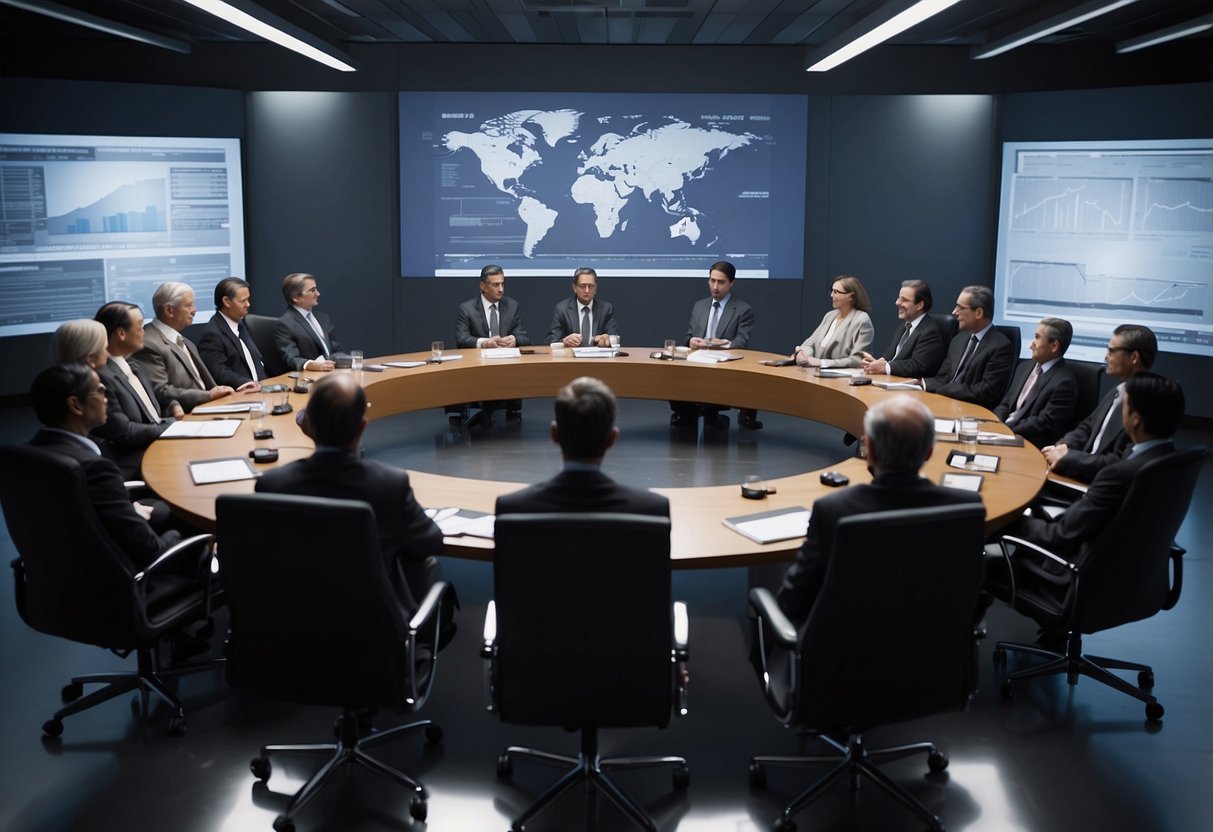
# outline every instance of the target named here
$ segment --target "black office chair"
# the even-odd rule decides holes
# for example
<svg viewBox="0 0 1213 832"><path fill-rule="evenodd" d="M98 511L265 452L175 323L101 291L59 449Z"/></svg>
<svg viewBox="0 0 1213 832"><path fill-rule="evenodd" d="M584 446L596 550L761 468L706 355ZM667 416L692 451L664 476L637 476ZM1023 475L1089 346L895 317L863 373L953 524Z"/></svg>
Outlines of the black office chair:
<svg viewBox="0 0 1213 832"><path fill-rule="evenodd" d="M1003 569L991 568L987 589L1047 630L1066 633L1064 651L1051 650L1036 644L998 642L994 656L1001 667L1009 650L1045 658L1046 662L1011 673L1002 684L1002 695L1011 699L1017 680L1066 673L1068 683L1074 686L1083 674L1146 703L1145 711L1148 721L1160 721L1165 710L1152 693L1155 675L1148 665L1082 653L1082 636L1153 616L1158 611L1171 609L1178 601L1182 586L1182 557L1186 552L1173 542L1187 512L1207 449L1196 445L1145 464L1131 486L1120 511L1099 536L1083 545L1069 561L1018 537L1002 536L997 547L1003 556ZM1109 669L1138 671L1137 687L1111 673Z"/></svg>
<svg viewBox="0 0 1213 832"><path fill-rule="evenodd" d="M430 744L440 742L443 731L426 719L380 732L360 724L371 709L388 706L413 713L424 705L433 685L444 604L456 602L450 583L435 582L414 615L408 618L391 587L380 552L374 513L365 502L272 494L226 495L217 498L218 539L231 611L228 674L231 685L287 702L342 706L335 744L265 745L249 767L258 780L267 781L272 773L270 754L296 752L330 754L329 759L288 802L273 824L278 832L293 830L293 816L337 774L358 763L412 789L409 814L418 821L426 819L428 793L418 781L367 754L366 750L414 729L423 729Z"/></svg>
<svg viewBox="0 0 1213 832"><path fill-rule="evenodd" d="M1074 361L1067 359L1066 363L1074 374L1077 384L1077 397L1072 420L1065 428L1063 434L1074 428L1093 411L1099 402L1101 381L1105 371L1105 365L1086 362Z"/></svg>
<svg viewBox="0 0 1213 832"><path fill-rule="evenodd" d="M262 356L267 375L271 377L283 374L293 369L284 363L279 352L274 336L274 332L279 318L250 313L245 316L244 321L254 342Z"/></svg>
<svg viewBox="0 0 1213 832"><path fill-rule="evenodd" d="M169 685L172 678L216 667L220 660L191 663L178 662L171 637L192 623L205 622L199 634L208 634L212 599L210 576L213 536L201 535L181 541L137 573L102 525L92 506L83 469L77 461L35 446L0 447L0 502L19 557L12 562L17 609L22 619L36 631L104 648L122 657L136 653L137 670L74 676L60 693L65 705L41 726L44 734L52 738L62 735L64 718L125 693L137 692L142 713L147 712L150 693L165 701L172 711L168 724L169 734L183 735L186 725L184 707ZM47 520L46 495L54 495L53 519ZM84 696L83 687L93 683L105 686ZM168 663L161 662L162 646L171 651Z"/></svg>
<svg viewBox="0 0 1213 832"><path fill-rule="evenodd" d="M842 519L836 526L834 546L823 585L800 635L766 588L751 589L750 606L755 615L756 656L762 661L759 679L771 708L786 727L813 734L837 754L804 757L754 756L748 769L752 787L765 786L767 766L836 763L836 767L795 797L774 824L776 832L794 832L793 815L845 774L857 790L860 776L867 777L934 828L942 829L942 820L875 766L876 761L896 759L926 751L931 772L944 771L949 760L931 741L882 749L868 749L862 735L875 726L912 719L966 704L976 685L976 646L973 617L982 577L984 507L979 503L857 515ZM786 677L775 671L771 647L787 652Z"/></svg>
<svg viewBox="0 0 1213 832"><path fill-rule="evenodd" d="M952 315L947 313L928 313L938 326L943 337L943 341L945 353L953 338L958 334L959 328L958 320Z"/></svg>
<svg viewBox="0 0 1213 832"><path fill-rule="evenodd" d="M576 758L510 745L498 759L498 775L510 777L515 756L571 769L511 824L518 831L572 786L584 781L599 788L639 825L655 831L655 822L607 776L610 770L660 766L672 767L674 788L685 788L690 779L685 758L671 756L600 759L597 735L601 728L667 726L672 707L680 717L686 713L687 618L685 604L671 604L669 518L605 513L501 514L495 524L494 597L486 616L484 644L490 707L505 723L558 726L581 734L581 752Z"/></svg>

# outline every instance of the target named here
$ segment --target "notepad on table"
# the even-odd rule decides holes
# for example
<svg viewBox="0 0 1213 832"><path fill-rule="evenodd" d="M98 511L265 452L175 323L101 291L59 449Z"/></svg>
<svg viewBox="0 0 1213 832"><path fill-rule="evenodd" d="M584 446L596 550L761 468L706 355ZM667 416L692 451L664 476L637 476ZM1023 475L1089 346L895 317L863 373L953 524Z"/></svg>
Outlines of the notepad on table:
<svg viewBox="0 0 1213 832"><path fill-rule="evenodd" d="M517 358L521 357L521 352L517 347L509 348L499 347L497 348L488 348L480 350L480 355L482 359L500 359Z"/></svg>
<svg viewBox="0 0 1213 832"><path fill-rule="evenodd" d="M958 450L953 450L946 461L950 467L973 471L992 473L996 472L1000 463L1000 459L997 455L976 453L971 455L963 453Z"/></svg>
<svg viewBox="0 0 1213 832"><path fill-rule="evenodd" d="M888 390L910 390L922 392L922 388L917 384L911 382L877 381L873 381L874 386Z"/></svg>
<svg viewBox="0 0 1213 832"><path fill-rule="evenodd" d="M220 419L201 421L176 421L171 424L160 434L160 438L226 438L234 436L239 428L241 420L229 419Z"/></svg>
<svg viewBox="0 0 1213 832"><path fill-rule="evenodd" d="M764 512L727 518L721 521L727 527L758 543L764 544L805 536L811 511L802 507L791 507Z"/></svg>
<svg viewBox="0 0 1213 832"><path fill-rule="evenodd" d="M195 415L211 415L241 413L247 413L252 407L252 402L244 402L242 403L234 403L215 405L209 405L197 406L190 412Z"/></svg>
<svg viewBox="0 0 1213 832"><path fill-rule="evenodd" d="M200 485L254 479L256 476L247 459L239 457L198 461L189 463L188 467L194 483Z"/></svg>
<svg viewBox="0 0 1213 832"><path fill-rule="evenodd" d="M452 507L437 509L427 509L425 513L433 519L444 536L458 536L463 535L490 539L494 538L495 515L468 509Z"/></svg>
<svg viewBox="0 0 1213 832"><path fill-rule="evenodd" d="M695 363L714 364L737 360L741 360L742 356L736 353L705 349L692 351L687 357L688 362Z"/></svg>
<svg viewBox="0 0 1213 832"><path fill-rule="evenodd" d="M385 362L384 366L392 368L397 368L402 369L413 368L423 366L428 362L425 361L399 361L395 362Z"/></svg>
<svg viewBox="0 0 1213 832"><path fill-rule="evenodd" d="M572 349L573 355L577 358L609 358L615 356L616 350L609 347L577 347Z"/></svg>

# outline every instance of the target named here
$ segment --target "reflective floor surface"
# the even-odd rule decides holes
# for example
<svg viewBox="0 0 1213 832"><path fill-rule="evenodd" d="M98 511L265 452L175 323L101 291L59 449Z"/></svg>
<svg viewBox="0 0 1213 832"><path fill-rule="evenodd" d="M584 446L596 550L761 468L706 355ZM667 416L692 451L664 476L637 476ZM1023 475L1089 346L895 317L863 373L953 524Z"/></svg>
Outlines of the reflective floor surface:
<svg viewBox="0 0 1213 832"><path fill-rule="evenodd" d="M870 732L873 746L931 738L951 757L946 773L931 776L918 756L889 765L888 773L943 818L950 830L1199 830L1213 824L1213 690L1210 522L1213 471L1206 470L1179 541L1188 549L1183 597L1175 610L1086 640L1090 652L1151 662L1167 716L1157 728L1146 723L1139 703L1085 679L1072 689L1060 677L1021 686L1013 703L1001 700L990 654L993 639L1033 639L1035 627L998 604L990 611L979 692L969 709ZM279 704L229 690L218 672L192 677L181 683L189 719L185 737L167 736L163 709L136 718L124 697L69 718L60 740L44 740L38 728L57 706L60 688L71 674L131 665L106 652L34 633L19 620L12 602L12 575L6 567L0 577L0 661L7 677L0 694L0 830L95 830L269 830L276 814L317 763L276 763L267 790L250 775L248 764L263 743L320 742L330 738L335 709ZM783 729L769 713L746 659L745 597L749 582L769 582L779 574L734 569L675 572L674 588L691 609L691 713L665 730L615 730L602 734L603 754L680 754L690 761L691 786L676 793L665 771L623 773L617 779L667 830L729 832L765 829L812 775L806 771L772 770L765 790L750 789L746 766L751 753L791 754L810 744ZM495 758L508 743L575 753L578 738L561 730L503 726L486 709L477 636L491 589L491 565L450 559L443 567L462 597L461 630L442 658L432 698L422 713L446 729L442 746L428 749L419 735L380 749L384 760L419 777L431 792L427 822L413 823L404 791L363 770L326 788L297 818L298 830L502 831L555 776L555 770L518 763L511 782L496 779ZM730 430L704 437L672 434L664 403L628 401L621 408L622 439L607 461L607 473L632 484L664 486L738 482L747 474L772 476L820 467L849 453L838 430L766 413L758 433ZM558 469L558 454L547 438L551 400L527 401L522 423L466 434L451 432L439 410L373 422L366 442L367 454L416 469L535 482ZM856 795L839 786L795 817L800 830L917 830L922 825L878 790L865 786ZM528 830L632 830L627 818L609 802L576 789ZM0 441L24 441L34 430L28 408L0 408ZM16 555L5 531L0 550L6 564ZM383 711L376 723L385 728L405 718ZM1186 432L1182 440L1210 442L1210 435ZM47 495L47 522L54 522L54 495Z"/></svg>

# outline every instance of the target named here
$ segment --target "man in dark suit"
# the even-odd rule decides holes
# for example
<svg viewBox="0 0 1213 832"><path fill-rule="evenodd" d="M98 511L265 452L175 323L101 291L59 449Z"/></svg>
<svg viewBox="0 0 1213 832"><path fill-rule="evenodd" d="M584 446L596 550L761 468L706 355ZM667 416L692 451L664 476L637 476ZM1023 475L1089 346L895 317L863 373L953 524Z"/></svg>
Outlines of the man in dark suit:
<svg viewBox="0 0 1213 832"><path fill-rule="evenodd" d="M619 484L600 471L602 459L620 435L616 425L617 403L612 391L600 380L588 377L579 377L560 390L555 400L555 418L550 427L552 440L560 446L564 464L563 470L550 480L498 497L495 514L538 512L587 511L617 512L669 516L668 498L649 491Z"/></svg>
<svg viewBox="0 0 1213 832"><path fill-rule="evenodd" d="M943 336L933 318L928 314L933 302L929 285L924 280L907 280L902 283L895 303L900 324L892 342L879 359L864 352L861 366L866 374L886 374L910 378L922 378L935 375L944 357L945 349Z"/></svg>
<svg viewBox="0 0 1213 832"><path fill-rule="evenodd" d="M153 382L132 356L144 347L143 316L138 306L122 301L113 301L101 306L94 318L106 328L108 361L96 371L108 390L108 418L93 430L94 436L104 441L125 476L130 479L138 478L143 452L175 419L185 414L176 400L165 402L163 409L157 398Z"/></svg>
<svg viewBox="0 0 1213 832"><path fill-rule="evenodd" d="M1175 381L1151 372L1139 372L1126 381L1120 403L1123 428L1132 443L1122 459L1104 467L1096 474L1086 492L1053 521L1029 515L1021 518L1007 533L1037 544L1063 557L1075 556L1082 544L1098 535L1118 512L1138 471L1149 462L1174 451L1173 438L1184 412L1185 402L1182 390Z"/></svg>
<svg viewBox="0 0 1213 832"><path fill-rule="evenodd" d="M236 392L231 387L216 384L194 344L180 333L192 324L196 310L194 290L186 283L168 282L157 287L152 298L155 318L144 326L144 346L134 356L151 382L161 403L175 401L188 413L195 407ZM250 389L251 382L242 389Z"/></svg>
<svg viewBox="0 0 1213 832"><path fill-rule="evenodd" d="M925 390L993 409L1001 400L1007 388L1016 358L1012 342L992 325L994 311L992 290L984 286L969 286L961 291L953 311L960 331L952 341L945 358L936 375L921 378Z"/></svg>
<svg viewBox="0 0 1213 832"><path fill-rule="evenodd" d="M460 304L456 324L456 343L459 348L485 348L527 346L531 344L517 302L504 295L505 275L500 265L487 265L480 270L480 296ZM481 403L482 411L474 418L480 418L505 405L507 421L519 421L521 417L521 400L489 401ZM471 424L468 414L469 403L447 406L446 411L452 426L467 426Z"/></svg>
<svg viewBox="0 0 1213 832"><path fill-rule="evenodd" d="M1042 451L1053 473L1090 483L1101 469L1120 461L1131 442L1121 424L1121 398L1125 382L1136 374L1151 369L1157 354L1157 340L1153 332L1143 325L1127 324L1116 327L1108 343L1106 357L1106 373L1122 382L1103 397L1093 412L1055 444L1043 447ZM1051 493L1062 495L1057 489L1049 489Z"/></svg>
<svg viewBox="0 0 1213 832"><path fill-rule="evenodd" d="M806 539L793 565L789 568L777 593L777 600L782 610L799 626L806 621L824 581L834 543L834 528L843 517L872 512L980 502L980 496L973 492L938 486L919 475L920 468L932 453L935 436L933 415L922 403L908 395L898 395L879 402L865 413L863 442L873 479L871 483L852 486L816 500L813 504Z"/></svg>
<svg viewBox="0 0 1213 832"><path fill-rule="evenodd" d="M107 389L94 370L82 364L59 364L42 371L34 380L31 393L35 414L42 427L30 443L79 462L85 473L90 500L103 526L131 561L132 572L146 567L163 551L180 540L180 532L171 528L158 535L149 523L153 513L153 507L131 501L120 471L115 463L101 455L99 447L89 437L89 433L104 424L107 418Z"/></svg>
<svg viewBox="0 0 1213 832"><path fill-rule="evenodd" d="M264 472L256 482L256 491L364 501L371 505L375 516L384 566L404 612L409 615L417 611L419 599L423 597L440 572L436 556L442 552L442 533L416 501L406 471L375 461L360 458L360 440L367 424L365 392L350 374L340 373L323 377L314 385L301 421L304 432L315 441L316 449L310 457ZM305 536L307 528L293 530Z"/></svg>
<svg viewBox="0 0 1213 832"><path fill-rule="evenodd" d="M250 382L256 382L255 391L260 389L259 382L267 376L264 360L243 320L251 307L249 285L241 278L229 277L222 280L216 285L214 296L216 309L198 343L198 350L205 364L217 383L239 389Z"/></svg>
<svg viewBox="0 0 1213 832"><path fill-rule="evenodd" d="M555 307L547 338L548 343L560 342L566 347L594 346L605 347L610 345L609 336L619 334L611 303L596 298L597 276L595 269L582 267L575 270L572 286L574 297L558 302Z"/></svg>
<svg viewBox="0 0 1213 832"><path fill-rule="evenodd" d="M1044 447L1056 440L1071 421L1077 398L1077 380L1063 357L1072 339L1073 327L1066 319L1046 317L1038 324L1030 345L1031 359L1021 363L1003 400L994 410L995 415L1017 434L1038 447Z"/></svg>
<svg viewBox="0 0 1213 832"><path fill-rule="evenodd" d="M692 309L684 344L693 349L743 349L748 346L754 323L754 312L748 303L732 296L731 292L736 278L736 267L728 261L718 261L709 268L709 297L696 302ZM728 418L720 414L725 408L718 405L676 401L671 401L671 425L678 427L693 426L702 412L705 427L728 428ZM762 427L753 409L740 409L739 422L744 428L757 429Z"/></svg>
<svg viewBox="0 0 1213 832"><path fill-rule="evenodd" d="M316 310L320 295L316 280L311 274L291 273L283 279L282 294L289 308L279 317L274 329L274 339L282 364L291 370L331 371L335 366L332 356L341 349L333 337L333 327L327 314Z"/></svg>

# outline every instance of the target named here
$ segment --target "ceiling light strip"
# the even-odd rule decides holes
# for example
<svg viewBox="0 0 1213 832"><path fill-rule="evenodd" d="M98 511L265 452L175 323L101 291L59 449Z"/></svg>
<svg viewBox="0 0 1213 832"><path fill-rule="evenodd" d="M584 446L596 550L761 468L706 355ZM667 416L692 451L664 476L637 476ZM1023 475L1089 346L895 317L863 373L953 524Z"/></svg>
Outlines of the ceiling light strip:
<svg viewBox="0 0 1213 832"><path fill-rule="evenodd" d="M970 56L974 59L983 59L996 56L1026 44L1116 10L1137 1L1133 0L1095 0L1048 19L984 46L975 48Z"/></svg>
<svg viewBox="0 0 1213 832"><path fill-rule="evenodd" d="M912 27L960 1L958 0L919 0L892 17L873 26L873 22L884 16L881 11L867 18L838 38L839 45L834 48L832 43L823 48L824 56L805 69L811 72L821 72L828 71ZM851 34L857 31L862 32L857 37Z"/></svg>
<svg viewBox="0 0 1213 832"><path fill-rule="evenodd" d="M190 4L251 33L327 66L345 72L354 72L355 68L337 57L326 52L222 0L184 0Z"/></svg>

